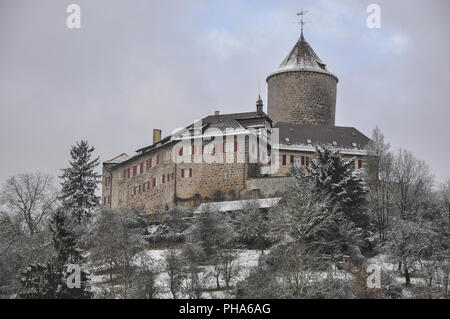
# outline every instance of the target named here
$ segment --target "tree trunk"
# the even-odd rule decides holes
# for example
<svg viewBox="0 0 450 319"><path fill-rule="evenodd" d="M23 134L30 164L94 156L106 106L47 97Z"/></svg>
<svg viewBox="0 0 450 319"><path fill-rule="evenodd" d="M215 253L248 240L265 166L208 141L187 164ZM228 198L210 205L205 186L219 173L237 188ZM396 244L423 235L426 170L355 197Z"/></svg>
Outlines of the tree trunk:
<svg viewBox="0 0 450 319"><path fill-rule="evenodd" d="M408 263L404 262L404 268L405 284L406 286L410 286L411 282L410 275L407 264Z"/></svg>

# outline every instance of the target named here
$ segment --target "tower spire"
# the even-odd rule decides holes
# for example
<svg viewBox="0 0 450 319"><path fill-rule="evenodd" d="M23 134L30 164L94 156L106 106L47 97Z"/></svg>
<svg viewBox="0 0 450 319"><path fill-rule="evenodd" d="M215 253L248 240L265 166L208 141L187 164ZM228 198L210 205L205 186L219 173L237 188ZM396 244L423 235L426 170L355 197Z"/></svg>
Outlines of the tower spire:
<svg viewBox="0 0 450 319"><path fill-rule="evenodd" d="M304 39L303 33L304 29L304 25L307 23L304 19L305 15L310 12L309 11L302 9L301 11L297 13L297 16L301 16L300 17L299 25L301 26L301 38Z"/></svg>

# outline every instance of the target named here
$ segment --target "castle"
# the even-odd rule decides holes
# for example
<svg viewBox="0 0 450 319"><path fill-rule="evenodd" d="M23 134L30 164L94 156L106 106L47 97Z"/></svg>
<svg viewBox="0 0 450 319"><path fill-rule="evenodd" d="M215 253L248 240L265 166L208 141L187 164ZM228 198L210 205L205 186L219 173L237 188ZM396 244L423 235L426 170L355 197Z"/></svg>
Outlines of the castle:
<svg viewBox="0 0 450 319"><path fill-rule="evenodd" d="M123 154L103 163L102 204L115 209L143 208L150 214L175 206L183 206L192 209L204 203L234 201L255 198L263 199L281 197L289 180L289 167L294 166L308 166L316 151L317 145L327 145L338 150L345 159L354 159L355 169L362 169L367 155L366 147L370 140L355 128L335 126L336 95L338 79L317 55L305 39L302 31L300 38L278 69L267 77L268 91L267 115L263 109L263 102L259 96L254 112L223 114L216 112L162 139L160 130L153 130L153 144L138 150L133 157Z"/></svg>

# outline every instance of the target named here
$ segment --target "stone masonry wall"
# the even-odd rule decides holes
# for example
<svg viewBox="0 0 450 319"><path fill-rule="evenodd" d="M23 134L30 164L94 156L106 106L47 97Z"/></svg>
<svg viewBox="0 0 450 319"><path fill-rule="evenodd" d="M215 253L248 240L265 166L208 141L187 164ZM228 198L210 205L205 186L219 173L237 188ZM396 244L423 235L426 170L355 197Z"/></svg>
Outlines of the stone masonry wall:
<svg viewBox="0 0 450 319"><path fill-rule="evenodd" d="M330 75L312 72L307 72L295 71L281 73L270 76L267 80L268 84L268 115L275 123L280 122L286 122L298 124L323 125L335 126L335 116L337 85L337 79Z"/></svg>

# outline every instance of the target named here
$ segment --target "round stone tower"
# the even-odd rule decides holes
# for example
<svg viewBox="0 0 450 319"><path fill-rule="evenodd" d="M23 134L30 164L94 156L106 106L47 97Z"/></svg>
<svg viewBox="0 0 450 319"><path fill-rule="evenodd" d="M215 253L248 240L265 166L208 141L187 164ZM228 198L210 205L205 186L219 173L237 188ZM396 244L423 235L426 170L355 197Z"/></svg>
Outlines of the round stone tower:
<svg viewBox="0 0 450 319"><path fill-rule="evenodd" d="M302 33L299 40L286 58L275 72L268 76L267 80L268 86L268 114L275 124L278 122L285 122L298 124L331 126L335 126L335 118L336 98L338 78L326 69L326 64L322 62L311 47L306 41Z"/></svg>

